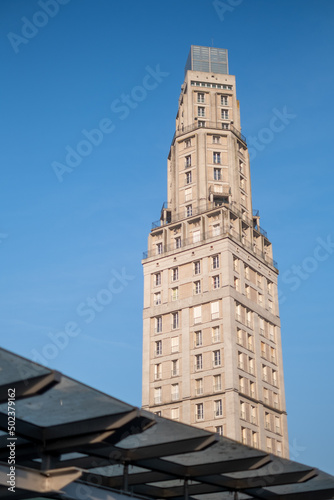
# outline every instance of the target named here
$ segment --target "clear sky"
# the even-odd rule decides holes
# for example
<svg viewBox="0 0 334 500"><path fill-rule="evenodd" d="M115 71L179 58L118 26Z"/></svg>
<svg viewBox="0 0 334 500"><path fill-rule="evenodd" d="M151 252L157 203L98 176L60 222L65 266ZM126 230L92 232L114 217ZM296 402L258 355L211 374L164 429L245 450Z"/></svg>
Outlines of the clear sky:
<svg viewBox="0 0 334 500"><path fill-rule="evenodd" d="M159 218L161 205L166 200L166 162L172 136L184 66L191 44L228 48L230 73L236 75L243 134L247 137L251 152L253 207L260 210L261 224L268 232L280 270L281 315L286 394L291 458L334 474L333 453L333 289L334 240L333 217L333 87L334 3L330 0L186 0L117 2L109 0L0 0L1 111L1 195L0 199L1 307L1 346L36 360L134 405L141 405L142 287L141 259L152 221ZM272 117L283 116L278 130ZM109 283L114 293L104 292Z"/></svg>

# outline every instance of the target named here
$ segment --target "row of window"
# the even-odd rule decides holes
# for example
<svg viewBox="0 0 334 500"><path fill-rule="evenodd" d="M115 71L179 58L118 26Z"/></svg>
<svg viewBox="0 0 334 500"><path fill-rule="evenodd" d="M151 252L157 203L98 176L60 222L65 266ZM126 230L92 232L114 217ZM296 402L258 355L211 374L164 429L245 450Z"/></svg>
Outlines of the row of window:
<svg viewBox="0 0 334 500"><path fill-rule="evenodd" d="M213 413L215 418L224 416L223 415L223 404L221 399L220 399L213 402L214 404ZM204 405L203 403L199 403L195 405L195 420L198 421L204 420Z"/></svg>
<svg viewBox="0 0 334 500"><path fill-rule="evenodd" d="M200 92L196 92L197 96L197 103L203 103L207 102L205 100L206 95L209 96L209 94L207 94ZM220 104L223 106L228 106L229 100L229 96L227 95L220 95L221 100Z"/></svg>
<svg viewBox="0 0 334 500"><path fill-rule="evenodd" d="M213 152L213 159L212 163L216 164L220 164L222 163L221 159L222 160L221 152ZM192 166L192 155L190 154L184 157L185 164L185 168L188 168Z"/></svg>
<svg viewBox="0 0 334 500"><path fill-rule="evenodd" d="M212 380L213 384L212 388L214 392L217 392L222 390L222 378L221 374L217 374L212 377ZM204 383L203 378L197 378L199 379L195 379L195 396L200 396L204 394Z"/></svg>
<svg viewBox="0 0 334 500"><path fill-rule="evenodd" d="M255 448L259 448L258 437L258 433L253 431L253 430L246 427L241 427L241 440L243 444L249 445ZM282 442L270 437L266 437L266 450L270 453L274 453L279 456L282 456Z"/></svg>
<svg viewBox="0 0 334 500"><path fill-rule="evenodd" d="M179 328L179 311L178 311L171 313L171 328L174 330ZM163 316L156 316L155 319L155 333L162 333L163 324L162 317Z"/></svg>
<svg viewBox="0 0 334 500"><path fill-rule="evenodd" d="M253 335L239 328L237 328L237 343L242 346L251 351L254 351L254 340Z"/></svg>
<svg viewBox="0 0 334 500"><path fill-rule="evenodd" d="M211 337L212 343L216 343L222 341L221 339L220 330L220 326L218 325L211 328ZM199 347L203 345L203 332L200 330L194 332L194 347Z"/></svg>
<svg viewBox="0 0 334 500"><path fill-rule="evenodd" d="M202 305L193 307L193 318L194 324L201 323L202 321ZM219 317L219 301L215 301L210 303L211 313L211 320L218 319ZM175 330L179 328L179 311L171 313L170 317L171 321L171 329ZM163 316L157 316L153 319L155 319L155 327L154 329L155 333L162 333L163 329Z"/></svg>
<svg viewBox="0 0 334 500"><path fill-rule="evenodd" d="M254 404L249 403L245 401L240 401L240 418L255 425L258 425L258 421L257 408ZM264 416L265 426L266 430L280 434L281 434L281 424L280 417L269 412L265 410Z"/></svg>
<svg viewBox="0 0 334 500"><path fill-rule="evenodd" d="M249 356L245 353L238 351L238 368L251 374L251 375L255 375L255 360L253 357Z"/></svg>
<svg viewBox="0 0 334 500"><path fill-rule="evenodd" d="M220 257L218 254L211 257L211 268L212 270L219 269L220 267ZM170 270L171 282L175 282L179 280L179 267L175 267ZM198 275L201 274L201 261L199 260L193 262L193 271L194 275ZM162 282L162 272L158 272L153 274L154 278L153 278L155 287L156 286L160 286Z"/></svg>
<svg viewBox="0 0 334 500"><path fill-rule="evenodd" d="M267 291L268 295L273 296L274 286L273 282L266 278L248 265L249 264L243 264L244 273L244 277L259 288L264 289L263 282L264 281ZM233 261L233 265L234 271L240 274L241 266L242 261L235 256L234 255Z"/></svg>
<svg viewBox="0 0 334 500"><path fill-rule="evenodd" d="M197 116L202 118L206 116L205 113L205 107L199 106L198 107L197 112ZM221 109L221 119L225 120L229 119L229 110L227 109Z"/></svg>
<svg viewBox="0 0 334 500"><path fill-rule="evenodd" d="M263 363L261 367L262 375L262 380L276 387L278 387L278 374L277 370L270 367L264 364Z"/></svg>
<svg viewBox="0 0 334 500"><path fill-rule="evenodd" d="M244 376L239 376L239 392L256 400L256 383L248 378ZM279 394L271 389L265 387L262 389L263 393L263 403L276 409L279 409Z"/></svg>
<svg viewBox="0 0 334 500"><path fill-rule="evenodd" d="M179 361L178 359L176 360L172 360L171 362L171 366L170 375L173 377L175 377L179 375ZM162 364L160 363L154 365L154 379L157 380L162 379ZM169 375L168 373L168 377L169 379Z"/></svg>
<svg viewBox="0 0 334 500"><path fill-rule="evenodd" d="M216 275L211 277L211 283L212 290L214 290L220 288L220 275ZM193 282L193 295L197 295L202 293L202 288L201 281L199 280ZM179 300L179 287L175 287L171 289L171 301L174 301ZM161 296L161 292L157 292L155 293L154 294L154 305L159 306L157 305L161 305L162 301Z"/></svg>
<svg viewBox="0 0 334 500"><path fill-rule="evenodd" d="M221 366L222 362L221 350L219 349L212 352L212 367L217 367ZM202 370L203 368L203 353L195 355L195 363L194 365L195 371ZM209 354L210 353L205 353L205 355ZM207 369L208 367L209 366L204 367Z"/></svg>
<svg viewBox="0 0 334 500"><path fill-rule="evenodd" d="M272 362L272 363L276 364L276 359L277 361L276 354L276 349L273 347L262 341L261 342L261 356L268 361Z"/></svg>
<svg viewBox="0 0 334 500"><path fill-rule="evenodd" d="M198 127L203 128L207 127L206 126L206 122L202 120L198 120L197 123ZM221 128L224 130L229 130L229 123L221 123ZM209 123L209 128L210 126L210 121Z"/></svg>
<svg viewBox="0 0 334 500"><path fill-rule="evenodd" d="M213 180L218 181L222 181L223 179L223 173L222 168L215 167L213 170ZM185 184L189 186L192 182L192 171L188 171L185 175ZM188 187L185 191L185 201L190 201L192 198L192 189Z"/></svg>
<svg viewBox="0 0 334 500"><path fill-rule="evenodd" d="M257 410L256 406L253 405L248 403L249 402L240 401L240 417L241 419L249 422L255 425L257 425L258 421L257 416Z"/></svg>
<svg viewBox="0 0 334 500"><path fill-rule="evenodd" d="M243 376L239 376L239 390L241 393L256 399L256 386L255 382Z"/></svg>
<svg viewBox="0 0 334 500"><path fill-rule="evenodd" d="M203 87L212 88L223 89L232 90L233 88L233 86L232 85L222 84L218 84L210 82L195 81L191 81L191 86Z"/></svg>
<svg viewBox="0 0 334 500"><path fill-rule="evenodd" d="M240 304L240 303L236 302L235 311L235 318L238 322L242 323L248 327L253 329L253 312L249 309Z"/></svg>
<svg viewBox="0 0 334 500"><path fill-rule="evenodd" d="M221 142L221 136L217 135L212 135L212 144L220 144ZM191 142L191 138L188 138L184 140L184 148L188 148L191 147L192 143Z"/></svg>
<svg viewBox="0 0 334 500"><path fill-rule="evenodd" d="M244 293L246 297L262 306L264 306L264 295L256 290L256 289L249 285L245 284L244 289ZM242 292L240 278L234 277L234 286L237 292L243 293ZM268 298L267 303L267 308L270 312L274 313L274 305L273 301Z"/></svg>
<svg viewBox="0 0 334 500"><path fill-rule="evenodd" d="M222 390L222 378L221 374L217 374L212 377L212 388L213 392L218 392ZM204 394L204 383L203 378L195 379L194 396L200 396ZM179 399L180 397L179 383L171 384L171 392L170 396L172 400ZM162 404L162 387L158 387L154 389L154 396L155 404ZM161 364L159 365L155 365L155 380L162 380L162 373ZM211 392L211 389L207 387L207 391ZM174 377L178 375L173 374ZM176 373L176 368L174 373ZM159 397L159 402L157 401ZM171 368L174 370L174 367Z"/></svg>

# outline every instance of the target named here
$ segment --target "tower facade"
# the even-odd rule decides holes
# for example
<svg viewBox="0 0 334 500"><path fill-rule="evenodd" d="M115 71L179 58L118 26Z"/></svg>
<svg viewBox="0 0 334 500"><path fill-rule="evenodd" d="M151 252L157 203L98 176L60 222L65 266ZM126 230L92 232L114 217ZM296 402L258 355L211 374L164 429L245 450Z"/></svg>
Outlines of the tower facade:
<svg viewBox="0 0 334 500"><path fill-rule="evenodd" d="M277 285L278 269L272 257L272 246L265 231L261 228L259 214L252 207L249 158L246 139L240 132L240 116L235 77L228 74L228 50L209 47L192 46L185 69L185 77L179 100L175 132L168 157L168 200L163 206L160 220L153 224L148 240L148 250L144 256L143 377L142 406L163 416L213 431L244 443L284 457L288 457L288 444Z"/></svg>

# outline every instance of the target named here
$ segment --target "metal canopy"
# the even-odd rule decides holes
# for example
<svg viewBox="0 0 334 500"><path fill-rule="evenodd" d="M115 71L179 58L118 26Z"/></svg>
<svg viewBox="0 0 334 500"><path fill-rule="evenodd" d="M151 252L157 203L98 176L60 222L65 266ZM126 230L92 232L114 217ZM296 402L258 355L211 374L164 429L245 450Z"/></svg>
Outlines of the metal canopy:
<svg viewBox="0 0 334 500"><path fill-rule="evenodd" d="M334 498L334 478L316 469L272 455L200 429L156 416L111 397L65 376L1 349L0 354L1 386L0 391L0 498L18 500L38 497L74 500L118 500L129 498L216 500L247 499L275 500L326 500ZM6 401L9 387L16 392L15 411L16 415L15 444L15 491L8 491L8 444L15 438L7 434L8 418Z"/></svg>

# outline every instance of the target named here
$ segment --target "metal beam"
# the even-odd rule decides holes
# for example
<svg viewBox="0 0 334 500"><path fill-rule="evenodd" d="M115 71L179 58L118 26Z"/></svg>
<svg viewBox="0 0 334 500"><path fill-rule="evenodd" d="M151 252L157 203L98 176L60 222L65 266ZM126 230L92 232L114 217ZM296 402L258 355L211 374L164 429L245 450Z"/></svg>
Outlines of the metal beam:
<svg viewBox="0 0 334 500"><path fill-rule="evenodd" d="M213 435L194 437L182 440L171 441L145 447L141 447L130 449L125 449L117 447L117 450L121 453L125 460L132 462L138 460L143 460L156 457L171 456L179 454L191 453L192 452L199 451L211 445L216 442L216 437L213 433Z"/></svg>
<svg viewBox="0 0 334 500"><path fill-rule="evenodd" d="M55 385L59 383L61 379L61 373L52 370L47 374L38 376L24 379L12 382L10 384L0 385L0 404L8 402L8 387L15 389L15 400L17 401L21 399L44 393Z"/></svg>
<svg viewBox="0 0 334 500"><path fill-rule="evenodd" d="M16 417L15 424L15 435L23 438L29 441L43 441L42 427L36 425ZM0 428L6 432L8 428L8 415L0 412Z"/></svg>
<svg viewBox="0 0 334 500"><path fill-rule="evenodd" d="M37 493L44 493L61 490L63 487L76 480L81 476L82 472L75 468L55 469L57 470L40 471L16 465L15 468L15 490L24 490L33 491ZM8 481L9 468L8 464L0 463L0 484L7 487L9 486Z"/></svg>
<svg viewBox="0 0 334 500"><path fill-rule="evenodd" d="M87 484L77 481L66 486L62 491L62 498L70 500L81 500L84 498L89 498L89 500L127 500L137 498L139 497L131 492L128 493L101 487L102 486L96 486L92 484ZM143 500L141 496L140 498L142 500Z"/></svg>
<svg viewBox="0 0 334 500"><path fill-rule="evenodd" d="M216 474L224 474L234 472L251 470L259 468L265 465L271 461L270 455L260 455L260 456L248 458L209 463L192 466L186 466L166 460L161 459L139 460L134 461L136 465L153 470L172 474L178 477L188 477L195 480L200 476L210 476Z"/></svg>
<svg viewBox="0 0 334 500"><path fill-rule="evenodd" d="M145 485L139 485L134 487L133 490L135 493L144 495L148 496L152 496L155 498L164 498L169 499L178 497L185 498L185 492L184 483L178 486L172 487L160 487L155 485L147 484ZM207 495L211 493L216 493L224 491L222 488L211 485L201 483L195 484L188 483L187 488L188 500L190 495Z"/></svg>
<svg viewBox="0 0 334 500"><path fill-rule="evenodd" d="M128 474L127 482L129 487L135 485L139 485L147 483L151 483L161 481L173 480L176 477L164 473L151 471L147 470L149 471ZM109 488L122 489L124 479L124 475L110 476L97 474L92 471L84 472L81 479L84 481L89 480L89 481Z"/></svg>
<svg viewBox="0 0 334 500"><path fill-rule="evenodd" d="M264 500L328 500L334 497L334 488L322 489L315 488L314 490L310 490L301 492L288 492L280 494L279 492L274 492L264 489L246 489L242 492L251 496L258 495L255 497Z"/></svg>
<svg viewBox="0 0 334 500"><path fill-rule="evenodd" d="M317 472L313 469L308 469L303 471L296 471L277 474L260 474L256 476L248 477L240 479L221 475L196 476L193 479L197 481L201 481L217 485L231 489L240 490L255 488L260 488L292 484L300 482L304 482L316 476Z"/></svg>

